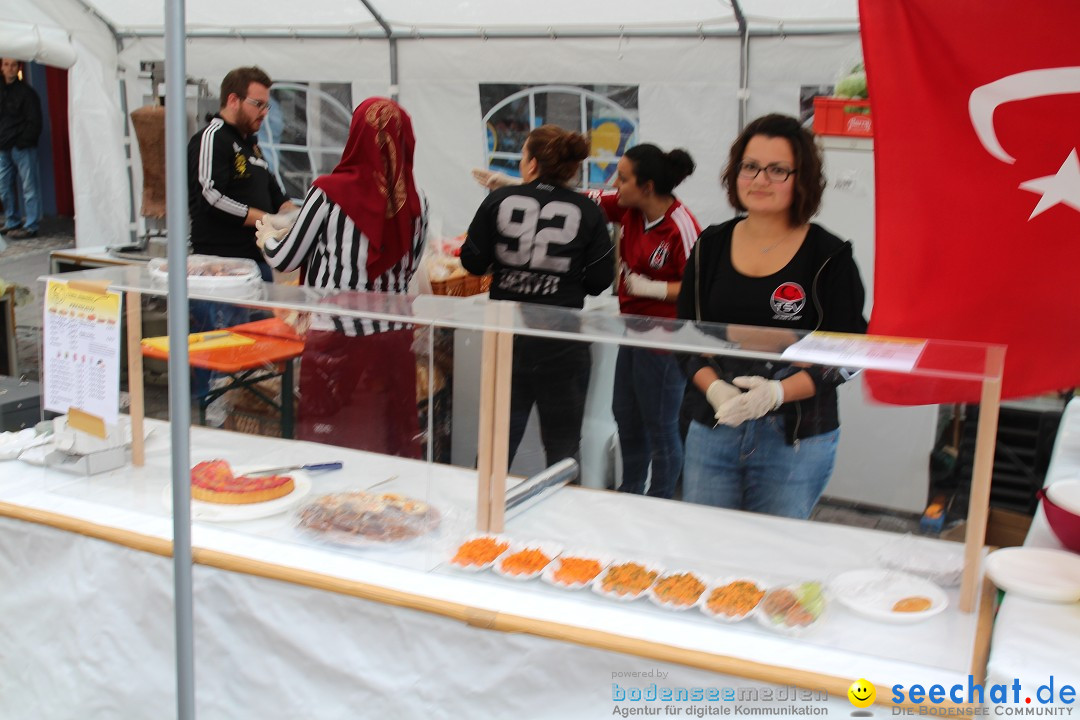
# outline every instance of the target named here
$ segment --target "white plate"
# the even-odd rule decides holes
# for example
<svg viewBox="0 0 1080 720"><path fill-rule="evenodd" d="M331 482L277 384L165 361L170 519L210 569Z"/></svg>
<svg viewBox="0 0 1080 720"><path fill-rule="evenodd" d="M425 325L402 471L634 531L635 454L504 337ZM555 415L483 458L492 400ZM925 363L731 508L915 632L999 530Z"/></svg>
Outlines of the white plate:
<svg viewBox="0 0 1080 720"><path fill-rule="evenodd" d="M264 518L292 510L310 493L312 486L310 477L304 473L295 471L287 474L294 480L294 490L283 497L263 502L239 504L214 503L191 499L191 516L193 520L212 522L238 522ZM164 487L163 500L166 507L171 513L172 507L172 488L171 485Z"/></svg>
<svg viewBox="0 0 1080 720"><path fill-rule="evenodd" d="M294 519L297 530L305 537L316 542L362 549L377 548L402 549L437 532L442 524L442 512L425 502L394 493L367 492L367 490L349 489L317 497L309 503L300 505ZM355 532L333 527L323 529L309 526L305 523L304 515L310 507L314 512L328 499L359 494L368 496L373 499L391 495L425 505L427 508L423 515L410 518L404 527L395 527L399 534L388 536L373 535L362 532L359 527ZM366 529L370 531L378 528L378 518Z"/></svg>
<svg viewBox="0 0 1080 720"><path fill-rule="evenodd" d="M861 569L842 573L830 585L830 591L833 598L856 613L873 620L888 623L905 624L923 621L940 613L948 607L948 598L943 589L928 580L900 571L881 569ZM891 609L900 599L913 596L924 597L932 601L929 609L917 612L898 612Z"/></svg>
<svg viewBox="0 0 1080 720"><path fill-rule="evenodd" d="M985 566L987 575L1000 589L1033 599L1062 603L1072 603L1080 600L1080 556L1064 550L1017 547L1011 547L994 551L987 556Z"/></svg>
<svg viewBox="0 0 1080 720"><path fill-rule="evenodd" d="M491 567L498 558L502 556L513 545L513 541L509 538L503 535L490 533L473 533L464 538L458 546L454 548L453 554L448 561L449 565L456 569L467 572L479 572ZM482 538L491 538L501 543L504 542L508 545L491 561L481 564L464 565L454 562L454 558L461 547L467 542Z"/></svg>
<svg viewBox="0 0 1080 720"><path fill-rule="evenodd" d="M1046 487L1046 494L1053 503L1075 514L1080 515L1080 481L1074 480L1066 480L1053 483Z"/></svg>
<svg viewBox="0 0 1080 720"><path fill-rule="evenodd" d="M494 561L492 568L495 573L505 578L516 581L530 580L540 576L543 571L561 552L561 547L547 542L534 541L530 542L514 543ZM513 574L505 571L502 566L503 562L509 557L519 552L533 549L538 550L548 557L548 563L538 570L529 573Z"/></svg>
<svg viewBox="0 0 1080 720"><path fill-rule="evenodd" d="M819 625L827 610L830 599L824 587L822 589L824 605L820 613L807 625L789 625L785 622L774 622L772 617L765 611L764 604L772 592L780 590L786 590L796 593L804 583L797 583L784 586L776 586L768 588L760 603L752 614L761 625L773 631L793 636L800 636L810 631Z"/></svg>
<svg viewBox="0 0 1080 720"><path fill-rule="evenodd" d="M542 580L555 587L565 590L579 590L589 585L595 577L588 581L569 584L561 582L555 579L554 574L560 569L562 560L569 558L585 560L596 560L600 566L600 570L597 576L603 573L612 560L604 554L585 550L564 550L562 554L556 558L546 567L541 575Z"/></svg>
<svg viewBox="0 0 1080 720"><path fill-rule="evenodd" d="M642 561L635 561L615 560L591 582L591 588L593 592L603 597L621 602L629 602L637 599L643 596L647 593L648 587L644 588L640 592L632 594L627 593L623 594L613 591L608 591L603 588L603 580L606 575L612 568L632 562L645 567L646 571L655 572L657 578L664 574L664 570L660 567L651 563Z"/></svg>
<svg viewBox="0 0 1080 720"><path fill-rule="evenodd" d="M768 590L768 585L756 578L745 576L732 576L717 581L709 586L700 598L699 607L703 614L720 622L731 623L741 622L754 615L757 609L757 605L744 615L731 615L723 613L717 613L708 606L708 600L714 590L721 588L738 581L751 582L763 593Z"/></svg>
<svg viewBox="0 0 1080 720"><path fill-rule="evenodd" d="M652 585L646 591L650 601L662 608L674 611L683 611L688 610L698 605L709 586L709 581L696 571L688 570L671 570L664 573L656 579ZM655 590L657 584L666 578L675 575L684 575L686 574L693 575L703 586L702 592L692 603L686 604L679 604L659 598Z"/></svg>

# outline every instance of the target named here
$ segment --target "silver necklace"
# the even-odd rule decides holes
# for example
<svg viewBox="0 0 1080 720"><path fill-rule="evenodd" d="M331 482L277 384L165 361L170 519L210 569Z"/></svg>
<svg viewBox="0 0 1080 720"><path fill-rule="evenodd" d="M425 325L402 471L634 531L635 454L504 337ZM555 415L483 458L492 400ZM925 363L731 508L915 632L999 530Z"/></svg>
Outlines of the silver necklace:
<svg viewBox="0 0 1080 720"><path fill-rule="evenodd" d="M796 231L791 231L780 240L776 242L771 245L760 250L760 254L766 254L770 252L770 251L794 236Z"/></svg>

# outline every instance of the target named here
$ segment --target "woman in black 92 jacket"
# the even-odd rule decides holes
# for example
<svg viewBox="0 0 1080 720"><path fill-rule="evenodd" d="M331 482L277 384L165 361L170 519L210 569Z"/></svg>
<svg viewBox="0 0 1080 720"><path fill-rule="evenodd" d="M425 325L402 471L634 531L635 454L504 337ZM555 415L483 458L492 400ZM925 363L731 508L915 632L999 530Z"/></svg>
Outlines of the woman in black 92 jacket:
<svg viewBox="0 0 1080 720"><path fill-rule="evenodd" d="M604 215L592 200L567 186L578 174L582 161L590 154L587 137L548 124L531 131L523 147L520 168L523 184L504 186L492 192L479 207L471 223L460 255L464 268L474 274L493 273L490 298L523 302L522 316L528 324L531 307L538 304L582 309L585 295L597 295L610 288L614 277L613 248ZM547 466L569 456L580 460L580 437L591 365L589 343L522 336L514 336L511 397L509 457L512 461L534 403L538 411Z"/></svg>
<svg viewBox="0 0 1080 720"><path fill-rule="evenodd" d="M769 114L750 123L732 146L722 179L732 205L744 215L704 230L688 262L677 304L679 318L747 326L865 333L863 285L849 244L809 221L819 207L825 183L820 153L811 136L794 118ZM684 499L692 502L807 519L831 476L839 434L836 387L847 378L843 370L755 361L694 357L686 364L690 382L684 407L693 418L687 435L684 468Z"/></svg>

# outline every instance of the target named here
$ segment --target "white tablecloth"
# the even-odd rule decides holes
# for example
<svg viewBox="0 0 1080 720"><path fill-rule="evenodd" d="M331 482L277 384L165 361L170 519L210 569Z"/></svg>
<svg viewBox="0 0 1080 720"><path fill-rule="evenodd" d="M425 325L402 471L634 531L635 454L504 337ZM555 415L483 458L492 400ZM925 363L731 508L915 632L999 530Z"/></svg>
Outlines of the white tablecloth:
<svg viewBox="0 0 1080 720"><path fill-rule="evenodd" d="M616 706L612 685L751 688L761 684L678 665L538 637L477 629L448 618L287 583L195 566L196 692L200 717L608 717ZM566 593L532 582L519 585L487 574L469 575L445 569L442 562L473 524L474 472L290 441L279 441L197 428L192 431L193 460L223 456L234 464L345 461L344 471L314 478L316 493L366 485L397 475L390 489L425 498L446 513L438 536L400 551L359 551L316 544L297 533L287 515L235 525L199 523L193 529L194 546L478 608L586 628L761 663L878 683L880 695L893 683L930 685L966 682L977 617L950 610L919 625L891 626L863 620L833 602L816 630L802 640L783 637L751 624L723 626L695 612L673 614L641 601L619 605L586 593ZM170 559L14 519L0 520L0 717L162 717L174 701ZM569 487L508 523L509 535L600 549L626 559L651 559L671 569L689 567L714 578L751 569L772 583L812 579L827 581L844 570L875 565L876 551L897 536L870 530L788 520ZM146 464L83 480L19 463L0 464L0 500L167 540L172 520L163 497L168 480L167 425L154 423ZM844 715L852 709L844 696L827 704Z"/></svg>
<svg viewBox="0 0 1080 720"><path fill-rule="evenodd" d="M1011 683L1016 679L1020 679L1024 695L1033 697L1038 687L1048 683L1051 675L1055 677L1055 691L1064 683L1080 689L1080 603L1064 604L1049 603L1028 599L1013 593L1007 593L998 611L995 623L988 667L988 683ZM1045 481L1046 486L1063 479L1080 479L1080 399L1073 399L1067 406L1058 432ZM1049 528L1041 503L1023 546L1030 547L1064 549Z"/></svg>

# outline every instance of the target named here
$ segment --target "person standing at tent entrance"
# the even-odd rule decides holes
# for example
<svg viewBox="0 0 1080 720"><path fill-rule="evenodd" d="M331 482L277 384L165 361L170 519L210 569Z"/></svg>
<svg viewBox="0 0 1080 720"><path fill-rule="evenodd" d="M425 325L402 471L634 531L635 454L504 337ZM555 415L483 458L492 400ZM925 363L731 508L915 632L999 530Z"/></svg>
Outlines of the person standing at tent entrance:
<svg viewBox="0 0 1080 720"><path fill-rule="evenodd" d="M290 231L259 222L258 235L268 262L285 273L302 267L305 284L312 287L404 294L418 267L426 235L427 203L415 184L413 174L415 140L410 117L396 102L383 98L369 98L355 109L342 158L331 174L316 178ZM416 384L416 358L412 351L413 329L398 323L315 315L305 341L300 374L300 398L297 438L404 457L420 458ZM349 295L330 296L326 302L347 304Z"/></svg>
<svg viewBox="0 0 1080 720"><path fill-rule="evenodd" d="M256 135L270 107L270 77L258 67L242 67L230 71L222 81L220 92L220 108L207 125L191 138L188 148L189 209L191 218L191 246L196 254L252 259L258 263L265 280L272 280L270 270L256 244L255 223L266 216L295 210L296 206L287 198L279 182L270 169L259 147Z"/></svg>
<svg viewBox="0 0 1080 720"><path fill-rule="evenodd" d="M32 238L38 235L42 211L38 172L37 144L42 130L42 115L39 97L35 91L20 78L21 62L13 58L1 58L0 71L4 82L0 86L0 197L5 213L5 224L0 229L8 238L17 239ZM18 201L21 193L22 207Z"/></svg>
<svg viewBox="0 0 1080 720"><path fill-rule="evenodd" d="M809 220L818 210L825 185L820 152L811 136L794 118L773 114L752 121L733 144L721 180L739 217L703 231L688 262L677 302L678 317L692 320L807 331L818 330L865 333L867 324L863 316L864 290L850 245ZM844 370L719 357L691 357L686 365L692 382L684 401L693 418L687 435L684 468L684 499L691 502L807 519L832 473L839 434L836 387L848 377ZM728 328L729 340L751 331L746 328Z"/></svg>
<svg viewBox="0 0 1080 720"><path fill-rule="evenodd" d="M519 165L523 184L506 186L492 192L481 204L470 225L459 257L465 269L476 276L493 272L490 299L522 301L521 312L526 324L537 304L582 309L585 295L597 295L610 288L614 276L613 249L603 214L594 202L567 186L579 175L582 161L589 155L589 141L584 135L545 124L527 135ZM570 456L580 460L580 439L591 365L589 343L523 336L514 336L511 390L509 457L511 462L523 435L533 406L537 407L547 466Z"/></svg>
<svg viewBox="0 0 1080 720"><path fill-rule="evenodd" d="M587 194L598 202L610 222L622 225L618 290L621 312L631 315L674 318L685 263L701 230L695 216L674 196L673 191L696 168L688 152L678 149L666 153L653 144L641 144L628 149L617 164L613 190L591 191ZM679 428L679 415L687 380L676 357L667 351L621 345L616 363L612 409L618 427L623 473L620 491L642 494L651 464L650 496L672 498L683 465L683 443Z"/></svg>

